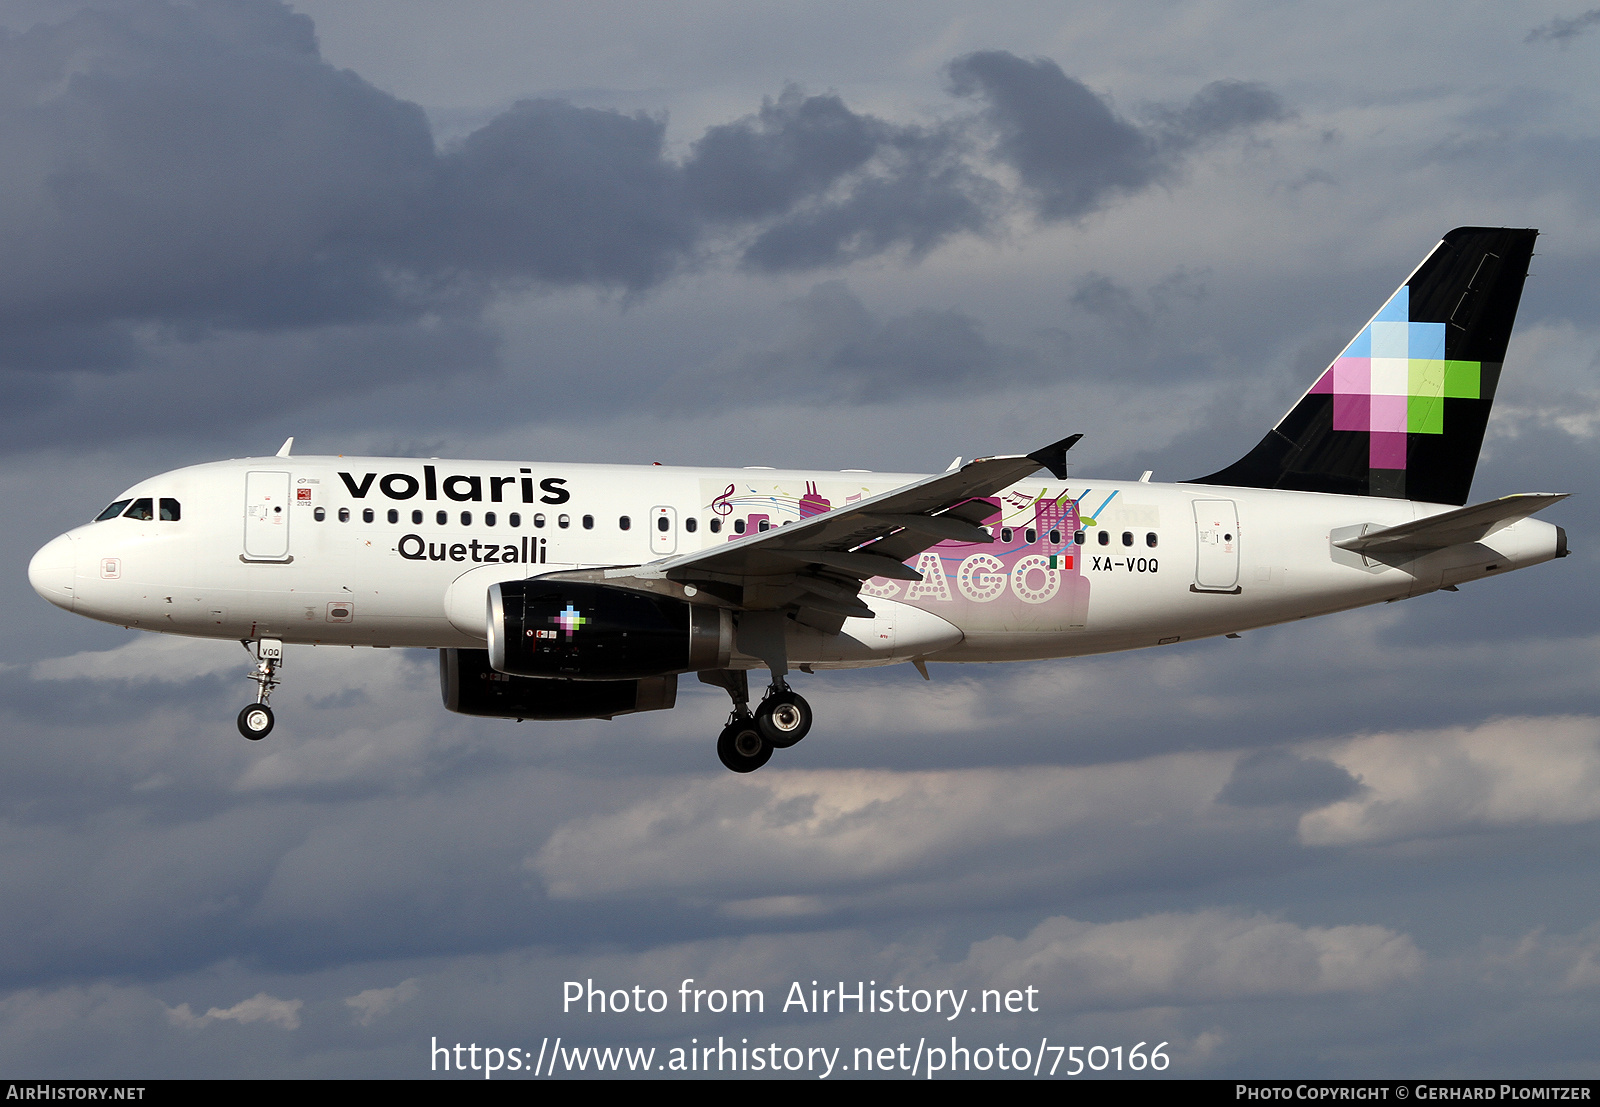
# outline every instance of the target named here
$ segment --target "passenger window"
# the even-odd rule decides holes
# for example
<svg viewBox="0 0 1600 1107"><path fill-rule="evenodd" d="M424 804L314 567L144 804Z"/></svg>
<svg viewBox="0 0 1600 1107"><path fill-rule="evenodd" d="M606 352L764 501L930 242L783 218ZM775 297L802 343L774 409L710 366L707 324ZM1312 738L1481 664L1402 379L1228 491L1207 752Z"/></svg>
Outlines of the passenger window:
<svg viewBox="0 0 1600 1107"><path fill-rule="evenodd" d="M464 526L470 526L472 522L472 514L469 512L463 511L460 516L461 524Z"/></svg>
<svg viewBox="0 0 1600 1107"><path fill-rule="evenodd" d="M1126 547L1131 547L1134 543L1134 538L1132 532L1128 532L1124 531L1122 535L1122 544Z"/></svg>
<svg viewBox="0 0 1600 1107"><path fill-rule="evenodd" d="M412 521L414 525L419 525L423 523L424 513L419 509L417 509L412 511Z"/></svg>
<svg viewBox="0 0 1600 1107"><path fill-rule="evenodd" d="M1002 527L1000 533L1002 543L1010 543L1013 539L1013 532L1012 528L1006 527Z"/></svg>
<svg viewBox="0 0 1600 1107"><path fill-rule="evenodd" d="M141 498L134 501L123 515L128 518L145 521L149 521L154 518L153 503L152 498Z"/></svg>
<svg viewBox="0 0 1600 1107"><path fill-rule="evenodd" d="M1077 530L1074 534L1074 543L1080 546L1085 544L1085 532L1082 530Z"/></svg>
<svg viewBox="0 0 1600 1107"><path fill-rule="evenodd" d="M656 525L659 532L666 533L670 528L670 522L667 516L658 516Z"/></svg>
<svg viewBox="0 0 1600 1107"><path fill-rule="evenodd" d="M112 503L97 516L94 521L103 521L119 516L131 501L124 499Z"/></svg>
<svg viewBox="0 0 1600 1107"><path fill-rule="evenodd" d="M162 521L179 521L181 517L181 504L175 499L162 497L159 501L160 517Z"/></svg>
<svg viewBox="0 0 1600 1107"><path fill-rule="evenodd" d="M763 533L768 531L770 528L770 520L761 520L758 525L758 531Z"/></svg>
<svg viewBox="0 0 1600 1107"><path fill-rule="evenodd" d="M362 511L362 519L364 523L373 523L375 517L373 509L367 508Z"/></svg>
<svg viewBox="0 0 1600 1107"><path fill-rule="evenodd" d="M1025 529L1025 539L1027 544L1032 545L1037 541L1037 533L1036 529L1031 527Z"/></svg>
<svg viewBox="0 0 1600 1107"><path fill-rule="evenodd" d="M582 518L582 525L584 530L592 530L594 526L594 520L592 515L584 515Z"/></svg>
<svg viewBox="0 0 1600 1107"><path fill-rule="evenodd" d="M1049 533L1049 540L1050 544L1057 545L1061 544L1061 539L1060 530L1052 529Z"/></svg>
<svg viewBox="0 0 1600 1107"><path fill-rule="evenodd" d="M1110 532L1102 530L1098 534L1098 543L1103 546L1110 544Z"/></svg>
<svg viewBox="0 0 1600 1107"><path fill-rule="evenodd" d="M495 512L485 512L484 521L485 526L492 527L496 526L497 517Z"/></svg>
<svg viewBox="0 0 1600 1107"><path fill-rule="evenodd" d="M448 519L448 515L446 511L440 510L436 512L436 521L437 525L447 525Z"/></svg>
<svg viewBox="0 0 1600 1107"><path fill-rule="evenodd" d="M520 528L521 524L521 518L520 513L513 512L508 515L508 525L514 528Z"/></svg>
<svg viewBox="0 0 1600 1107"><path fill-rule="evenodd" d="M338 512L338 518L341 523L346 523L350 521L350 512L348 508L340 508Z"/></svg>
<svg viewBox="0 0 1600 1107"><path fill-rule="evenodd" d="M746 530L746 522L743 518L735 520L734 525L734 530L736 534L744 534Z"/></svg>
<svg viewBox="0 0 1600 1107"><path fill-rule="evenodd" d="M560 529L567 529L570 525L570 515L562 514L557 517L557 524Z"/></svg>
<svg viewBox="0 0 1600 1107"><path fill-rule="evenodd" d="M624 515L619 518L619 529L623 531L628 531L631 527L631 521L630 517Z"/></svg>
<svg viewBox="0 0 1600 1107"><path fill-rule="evenodd" d="M321 506L314 508L313 516L315 521L321 522L325 520L326 516L326 510Z"/></svg>
<svg viewBox="0 0 1600 1107"><path fill-rule="evenodd" d="M714 518L709 521L709 528L712 534L719 534L721 530L721 518Z"/></svg>
<svg viewBox="0 0 1600 1107"><path fill-rule="evenodd" d="M545 527L546 523L546 516L541 513L536 513L533 517L533 526L537 529L541 529Z"/></svg>
<svg viewBox="0 0 1600 1107"><path fill-rule="evenodd" d="M684 527L687 533L695 533L697 529L697 521L695 517L687 517L684 522Z"/></svg>
<svg viewBox="0 0 1600 1107"><path fill-rule="evenodd" d="M397 509L390 508L387 512L387 521L391 524L397 524L399 521L399 513Z"/></svg>
<svg viewBox="0 0 1600 1107"><path fill-rule="evenodd" d="M1157 547L1158 543L1158 538L1156 532L1148 532L1146 536L1146 545L1151 548Z"/></svg>

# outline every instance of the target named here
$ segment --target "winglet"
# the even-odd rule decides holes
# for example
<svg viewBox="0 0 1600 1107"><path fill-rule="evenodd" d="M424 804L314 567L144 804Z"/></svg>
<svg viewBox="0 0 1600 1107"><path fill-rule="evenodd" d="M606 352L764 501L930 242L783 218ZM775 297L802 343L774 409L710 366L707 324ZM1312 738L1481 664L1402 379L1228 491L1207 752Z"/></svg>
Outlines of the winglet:
<svg viewBox="0 0 1600 1107"><path fill-rule="evenodd" d="M1083 437L1081 433L1071 435L1026 456L1048 470L1058 479L1067 479L1066 454Z"/></svg>
<svg viewBox="0 0 1600 1107"><path fill-rule="evenodd" d="M275 456L286 458L290 456L290 451L294 441L294 436L290 436L285 442Z"/></svg>

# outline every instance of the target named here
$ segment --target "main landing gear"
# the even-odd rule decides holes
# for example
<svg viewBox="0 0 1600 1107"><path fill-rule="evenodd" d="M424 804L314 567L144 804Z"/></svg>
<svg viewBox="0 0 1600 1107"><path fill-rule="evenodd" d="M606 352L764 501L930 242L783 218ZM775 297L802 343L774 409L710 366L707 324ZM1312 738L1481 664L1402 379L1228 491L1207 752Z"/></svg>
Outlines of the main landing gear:
<svg viewBox="0 0 1600 1107"><path fill-rule="evenodd" d="M245 738L254 741L265 738L275 726L275 718L268 704L272 690L278 685L277 671L282 664L282 641L273 639L260 639L256 645L257 664L248 676L258 684L257 701L243 708L237 718L238 729ZM249 648L248 642L242 644Z"/></svg>
<svg viewBox="0 0 1600 1107"><path fill-rule="evenodd" d="M699 673L701 681L722 687L729 693L734 705L729 720L718 737L717 753L724 766L735 772L749 773L765 765L776 749L785 749L798 743L809 732L813 719L811 708L805 699L782 682L773 684L753 714L749 708L748 675L742 670L714 670Z"/></svg>

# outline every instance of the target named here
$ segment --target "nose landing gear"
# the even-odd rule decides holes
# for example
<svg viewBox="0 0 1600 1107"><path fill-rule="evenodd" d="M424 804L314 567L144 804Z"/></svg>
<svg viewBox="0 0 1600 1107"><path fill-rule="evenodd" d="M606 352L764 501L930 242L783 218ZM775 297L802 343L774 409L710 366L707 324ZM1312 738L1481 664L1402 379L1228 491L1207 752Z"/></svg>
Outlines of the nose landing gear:
<svg viewBox="0 0 1600 1107"><path fill-rule="evenodd" d="M257 701L243 708L237 718L238 729L245 738L255 741L265 738L275 726L275 718L268 704L272 690L278 685L277 670L282 664L282 641L273 639L260 639L256 645L257 664L248 676L258 684Z"/></svg>

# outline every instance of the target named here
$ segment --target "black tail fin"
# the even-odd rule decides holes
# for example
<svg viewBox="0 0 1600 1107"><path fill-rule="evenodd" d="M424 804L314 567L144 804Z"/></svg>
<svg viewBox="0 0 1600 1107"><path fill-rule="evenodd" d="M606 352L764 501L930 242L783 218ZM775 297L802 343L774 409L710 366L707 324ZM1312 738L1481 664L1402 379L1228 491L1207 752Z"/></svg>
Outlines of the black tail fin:
<svg viewBox="0 0 1600 1107"><path fill-rule="evenodd" d="M1465 227L1450 232L1273 430L1243 459L1193 483L1380 496L1459 505L1466 501L1538 231Z"/></svg>

